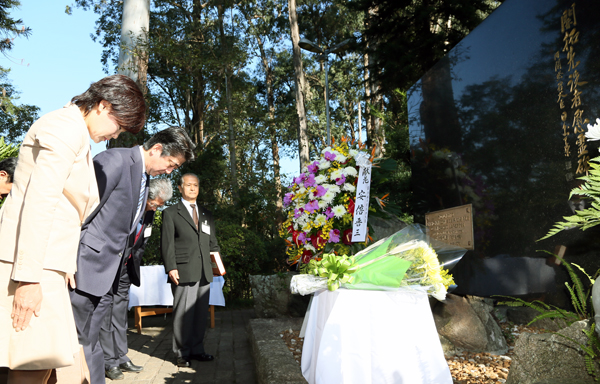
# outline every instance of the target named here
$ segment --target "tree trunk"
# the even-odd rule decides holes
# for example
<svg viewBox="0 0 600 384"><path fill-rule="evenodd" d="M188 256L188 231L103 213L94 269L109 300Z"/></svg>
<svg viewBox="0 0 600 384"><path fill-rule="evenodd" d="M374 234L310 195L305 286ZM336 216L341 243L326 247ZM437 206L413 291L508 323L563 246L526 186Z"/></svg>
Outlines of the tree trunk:
<svg viewBox="0 0 600 384"><path fill-rule="evenodd" d="M305 106L304 94L305 90L305 82L302 64L300 48L298 44L300 39L297 15L296 10L296 0L288 0L289 17L293 50L293 61L295 73L296 102L296 106L299 122L298 136L299 146L300 170L309 163L309 142Z"/></svg>
<svg viewBox="0 0 600 384"><path fill-rule="evenodd" d="M385 151L384 145L385 141L385 134L381 118L373 114L371 114L372 123L371 124L372 130L371 145L376 146L375 155L377 157L382 157ZM372 79L371 82L371 91L373 107L380 113L383 113L383 99L380 91L380 87L378 83Z"/></svg>
<svg viewBox="0 0 600 384"><path fill-rule="evenodd" d="M144 94L146 93L146 82L148 58L146 50L147 37L147 33L149 29L149 0L124 0L121 31L121 45L118 63L118 73L129 77L136 82Z"/></svg>
<svg viewBox="0 0 600 384"><path fill-rule="evenodd" d="M225 63L225 76L226 96L228 115L228 136L230 161L231 183L232 194L234 206L239 206L239 187L237 177L237 160L236 155L235 132L233 124L232 95L231 97L231 79L229 63ZM222 48L224 52L224 57L227 61L228 42L224 32L224 8L222 4L217 5L218 10L218 14L220 34Z"/></svg>
<svg viewBox="0 0 600 384"><path fill-rule="evenodd" d="M358 122L357 131L358 135L357 140L359 143L362 142L362 105L360 99L358 101Z"/></svg>
<svg viewBox="0 0 600 384"><path fill-rule="evenodd" d="M148 56L146 51L147 35L149 28L149 0L124 0L123 9L121 31L120 50L117 69L118 73L129 77L136 82L142 92L146 94ZM143 143L143 131L136 135L126 132L119 135L118 139L111 139L108 144L109 148L120 147L130 147Z"/></svg>
<svg viewBox="0 0 600 384"><path fill-rule="evenodd" d="M280 173L280 160L275 123L275 107L273 83L273 74L271 66L269 64L262 39L257 35L256 37L260 51L262 61L265 72L265 76L267 92L267 101L269 118L268 127L271 140L271 144L273 163L274 180L277 193L276 209L277 213L276 221L279 226L283 221L283 200Z"/></svg>

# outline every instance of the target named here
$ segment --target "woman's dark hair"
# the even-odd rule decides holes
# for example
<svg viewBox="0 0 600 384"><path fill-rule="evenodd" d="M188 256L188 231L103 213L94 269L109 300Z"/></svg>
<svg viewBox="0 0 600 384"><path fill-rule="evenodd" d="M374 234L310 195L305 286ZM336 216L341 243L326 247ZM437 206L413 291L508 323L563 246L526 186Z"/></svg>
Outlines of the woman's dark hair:
<svg viewBox="0 0 600 384"><path fill-rule="evenodd" d="M73 97L71 101L84 111L85 115L89 114L94 107L98 106L101 101L104 100L111 104L110 114L114 117L121 128L134 134L138 133L143 128L146 117L146 106L143 95L136 83L128 77L123 75L113 75L104 78L92 84L83 94Z"/></svg>
<svg viewBox="0 0 600 384"><path fill-rule="evenodd" d="M190 138L185 130L180 127L170 127L158 132L143 145L144 150L148 151L156 144L162 144L162 151L161 156L178 156L182 155L185 159L186 162L195 160L193 150L195 149L195 145Z"/></svg>
<svg viewBox="0 0 600 384"><path fill-rule="evenodd" d="M7 182L12 183L13 181L14 174L17 163L17 158L13 157L11 157L0 161L0 171L4 171L8 174L8 178Z"/></svg>

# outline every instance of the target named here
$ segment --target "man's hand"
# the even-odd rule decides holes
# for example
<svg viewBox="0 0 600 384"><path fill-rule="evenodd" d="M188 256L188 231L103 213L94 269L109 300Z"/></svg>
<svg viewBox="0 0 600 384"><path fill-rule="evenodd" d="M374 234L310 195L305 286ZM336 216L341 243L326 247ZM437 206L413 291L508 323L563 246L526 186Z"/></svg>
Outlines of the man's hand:
<svg viewBox="0 0 600 384"><path fill-rule="evenodd" d="M65 276L65 281L67 285L67 288L76 289L76 283L75 279L74 274L67 273Z"/></svg>
<svg viewBox="0 0 600 384"><path fill-rule="evenodd" d="M19 282L18 287L16 288L11 316L13 320L13 326L17 332L26 329L31 319L32 315L38 316L41 309L42 294L42 290L39 283Z"/></svg>
<svg viewBox="0 0 600 384"><path fill-rule="evenodd" d="M177 286L179 283L179 274L177 269L175 269L170 271L169 271L168 275L172 282L176 284Z"/></svg>

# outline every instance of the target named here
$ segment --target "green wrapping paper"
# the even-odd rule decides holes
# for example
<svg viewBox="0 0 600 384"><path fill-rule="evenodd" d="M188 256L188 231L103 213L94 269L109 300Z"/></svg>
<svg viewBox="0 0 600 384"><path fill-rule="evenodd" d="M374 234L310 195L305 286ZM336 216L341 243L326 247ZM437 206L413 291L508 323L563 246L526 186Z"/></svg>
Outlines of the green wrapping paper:
<svg viewBox="0 0 600 384"><path fill-rule="evenodd" d="M412 262L391 256L387 256L376 263L371 264L363 268L362 267L353 275L354 279L351 284L343 284L343 288L354 289L381 290L388 288L397 288L402 285L402 281L407 271L410 267Z"/></svg>
<svg viewBox="0 0 600 384"><path fill-rule="evenodd" d="M326 287L332 292L341 286L348 289L379 290L391 290L403 287L409 289L419 286L427 288L427 293L439 300L444 300L448 287L454 284L452 277L448 272L462 257L466 250L431 240L426 234L424 226L412 225L374 244L353 256L337 256L333 254L324 254L321 261L311 260L308 267L308 275L294 276L291 283L292 292L304 295Z"/></svg>
<svg viewBox="0 0 600 384"><path fill-rule="evenodd" d="M412 262L408 260L398 257L402 250L414 249L414 245L410 243L399 246L393 241L395 237L391 236L381 242L376 243L355 256L355 260L359 267L357 271L353 275L354 278L351 283L347 283L343 285L347 289L361 289L380 290L388 288L392 289L400 287L403 279Z"/></svg>

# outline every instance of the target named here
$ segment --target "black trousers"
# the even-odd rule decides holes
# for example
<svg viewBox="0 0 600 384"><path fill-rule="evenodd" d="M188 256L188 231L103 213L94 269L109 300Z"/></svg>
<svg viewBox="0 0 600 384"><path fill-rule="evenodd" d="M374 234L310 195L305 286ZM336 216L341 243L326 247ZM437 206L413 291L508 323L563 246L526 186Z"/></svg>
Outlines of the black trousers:
<svg viewBox="0 0 600 384"><path fill-rule="evenodd" d="M210 284L203 276L201 282L189 283L183 283L178 285L172 284L172 290L174 298L173 309L173 350L177 357L189 358L192 355L205 353L203 341L206 329L209 303L210 293Z"/></svg>
<svg viewBox="0 0 600 384"><path fill-rule="evenodd" d="M125 265L121 270L117 291L113 296L112 304L106 313L101 328L99 338L104 357L104 367L106 371L123 363L131 361L127 356L128 351L127 340L128 318L129 290L131 283L126 265Z"/></svg>
<svg viewBox="0 0 600 384"><path fill-rule="evenodd" d="M70 291L70 295L78 336L79 342L83 347L86 360L90 373L91 384L105 384L105 379L104 358L99 339L100 330L107 312L110 308L112 301L112 292L102 297L97 297L76 289Z"/></svg>

